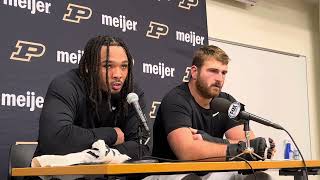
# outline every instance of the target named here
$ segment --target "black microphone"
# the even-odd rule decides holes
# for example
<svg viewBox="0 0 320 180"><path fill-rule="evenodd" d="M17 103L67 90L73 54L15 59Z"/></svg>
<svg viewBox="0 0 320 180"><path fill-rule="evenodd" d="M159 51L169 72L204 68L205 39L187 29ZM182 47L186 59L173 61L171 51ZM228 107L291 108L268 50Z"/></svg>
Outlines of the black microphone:
<svg viewBox="0 0 320 180"><path fill-rule="evenodd" d="M148 133L149 134L150 132L145 116L142 111L138 101L139 101L139 98L137 94L135 93L129 93L126 98L128 103L133 105L134 108L139 118L142 123L144 128Z"/></svg>
<svg viewBox="0 0 320 180"><path fill-rule="evenodd" d="M211 103L211 107L217 111L223 113L227 113L230 118L237 118L245 120L251 120L267 126L269 126L278 129L283 130L285 129L281 126L268 120L245 111L241 110L241 103L237 102L231 102L226 99L216 97L218 98L214 98Z"/></svg>

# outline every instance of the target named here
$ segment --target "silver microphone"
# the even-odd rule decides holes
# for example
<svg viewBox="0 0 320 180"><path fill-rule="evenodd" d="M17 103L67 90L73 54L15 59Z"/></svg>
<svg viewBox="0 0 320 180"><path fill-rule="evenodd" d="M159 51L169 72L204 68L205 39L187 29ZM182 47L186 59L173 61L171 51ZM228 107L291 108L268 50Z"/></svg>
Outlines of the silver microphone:
<svg viewBox="0 0 320 180"><path fill-rule="evenodd" d="M135 93L130 93L128 94L126 99L127 99L128 104L132 104L139 118L142 123L145 130L149 133L150 133L150 130L147 124L147 122L144 114L139 104L139 98L137 94Z"/></svg>

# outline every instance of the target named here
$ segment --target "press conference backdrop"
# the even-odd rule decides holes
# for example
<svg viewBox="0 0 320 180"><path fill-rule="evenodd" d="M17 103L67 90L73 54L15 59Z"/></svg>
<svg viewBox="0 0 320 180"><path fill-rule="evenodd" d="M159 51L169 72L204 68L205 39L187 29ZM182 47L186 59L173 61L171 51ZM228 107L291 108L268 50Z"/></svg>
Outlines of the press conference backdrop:
<svg viewBox="0 0 320 180"><path fill-rule="evenodd" d="M307 84L307 79L306 58L302 56L286 53L235 43L212 38L209 38L209 43L218 46L227 52L231 59L226 81L223 90L230 93L240 102L246 105L246 111L262 117L281 125L290 132L302 152L305 159L311 159L310 135L309 124ZM275 140L277 148L275 159L284 159L284 141L290 139L285 132L250 121L250 125L257 136L270 137Z"/></svg>
<svg viewBox="0 0 320 180"><path fill-rule="evenodd" d="M206 8L204 0L147 0L143 1L121 0L110 0L106 1L92 0L88 1L82 0L61 1L43 0L2 0L0 4L0 22L1 26L0 39L0 93L1 99L0 112L0 179L5 179L9 147L17 141L37 141L39 117L48 85L55 76L78 66L86 42L92 37L98 35L110 35L122 38L127 44L134 58L134 78L145 91L147 114L150 123L154 121L155 113L163 96L169 89L182 82L186 74L186 69L191 63L193 51L201 45L208 43L207 38Z"/></svg>

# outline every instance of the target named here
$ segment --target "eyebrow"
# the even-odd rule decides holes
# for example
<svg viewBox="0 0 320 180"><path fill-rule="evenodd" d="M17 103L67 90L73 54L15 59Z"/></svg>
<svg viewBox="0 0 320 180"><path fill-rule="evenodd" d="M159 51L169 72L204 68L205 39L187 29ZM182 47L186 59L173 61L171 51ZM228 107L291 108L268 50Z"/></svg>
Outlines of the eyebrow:
<svg viewBox="0 0 320 180"><path fill-rule="evenodd" d="M123 61L119 63L129 63L129 60L121 60ZM114 61L110 59L109 60L108 62L110 63L114 63ZM107 61L105 60L103 61L101 62L103 63L107 63Z"/></svg>
<svg viewBox="0 0 320 180"><path fill-rule="evenodd" d="M217 68L209 68L207 69L211 71L213 70L217 71L216 70L223 72L228 72L228 70L221 70Z"/></svg>
<svg viewBox="0 0 320 180"><path fill-rule="evenodd" d="M122 60L121 63L129 63L129 60L125 59L127 60ZM113 63L114 61L115 60L109 59L109 63Z"/></svg>

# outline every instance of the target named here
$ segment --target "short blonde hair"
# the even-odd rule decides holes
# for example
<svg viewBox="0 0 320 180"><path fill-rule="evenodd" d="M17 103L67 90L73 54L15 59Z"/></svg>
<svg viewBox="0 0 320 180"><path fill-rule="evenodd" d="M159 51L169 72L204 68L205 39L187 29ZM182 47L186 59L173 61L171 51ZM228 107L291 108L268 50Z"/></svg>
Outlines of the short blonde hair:
<svg viewBox="0 0 320 180"><path fill-rule="evenodd" d="M199 68L201 68L208 56L213 57L218 61L226 65L228 64L230 59L228 55L220 48L216 46L212 45L206 45L208 46L203 46L197 50L196 50L193 58L192 65L194 65Z"/></svg>

